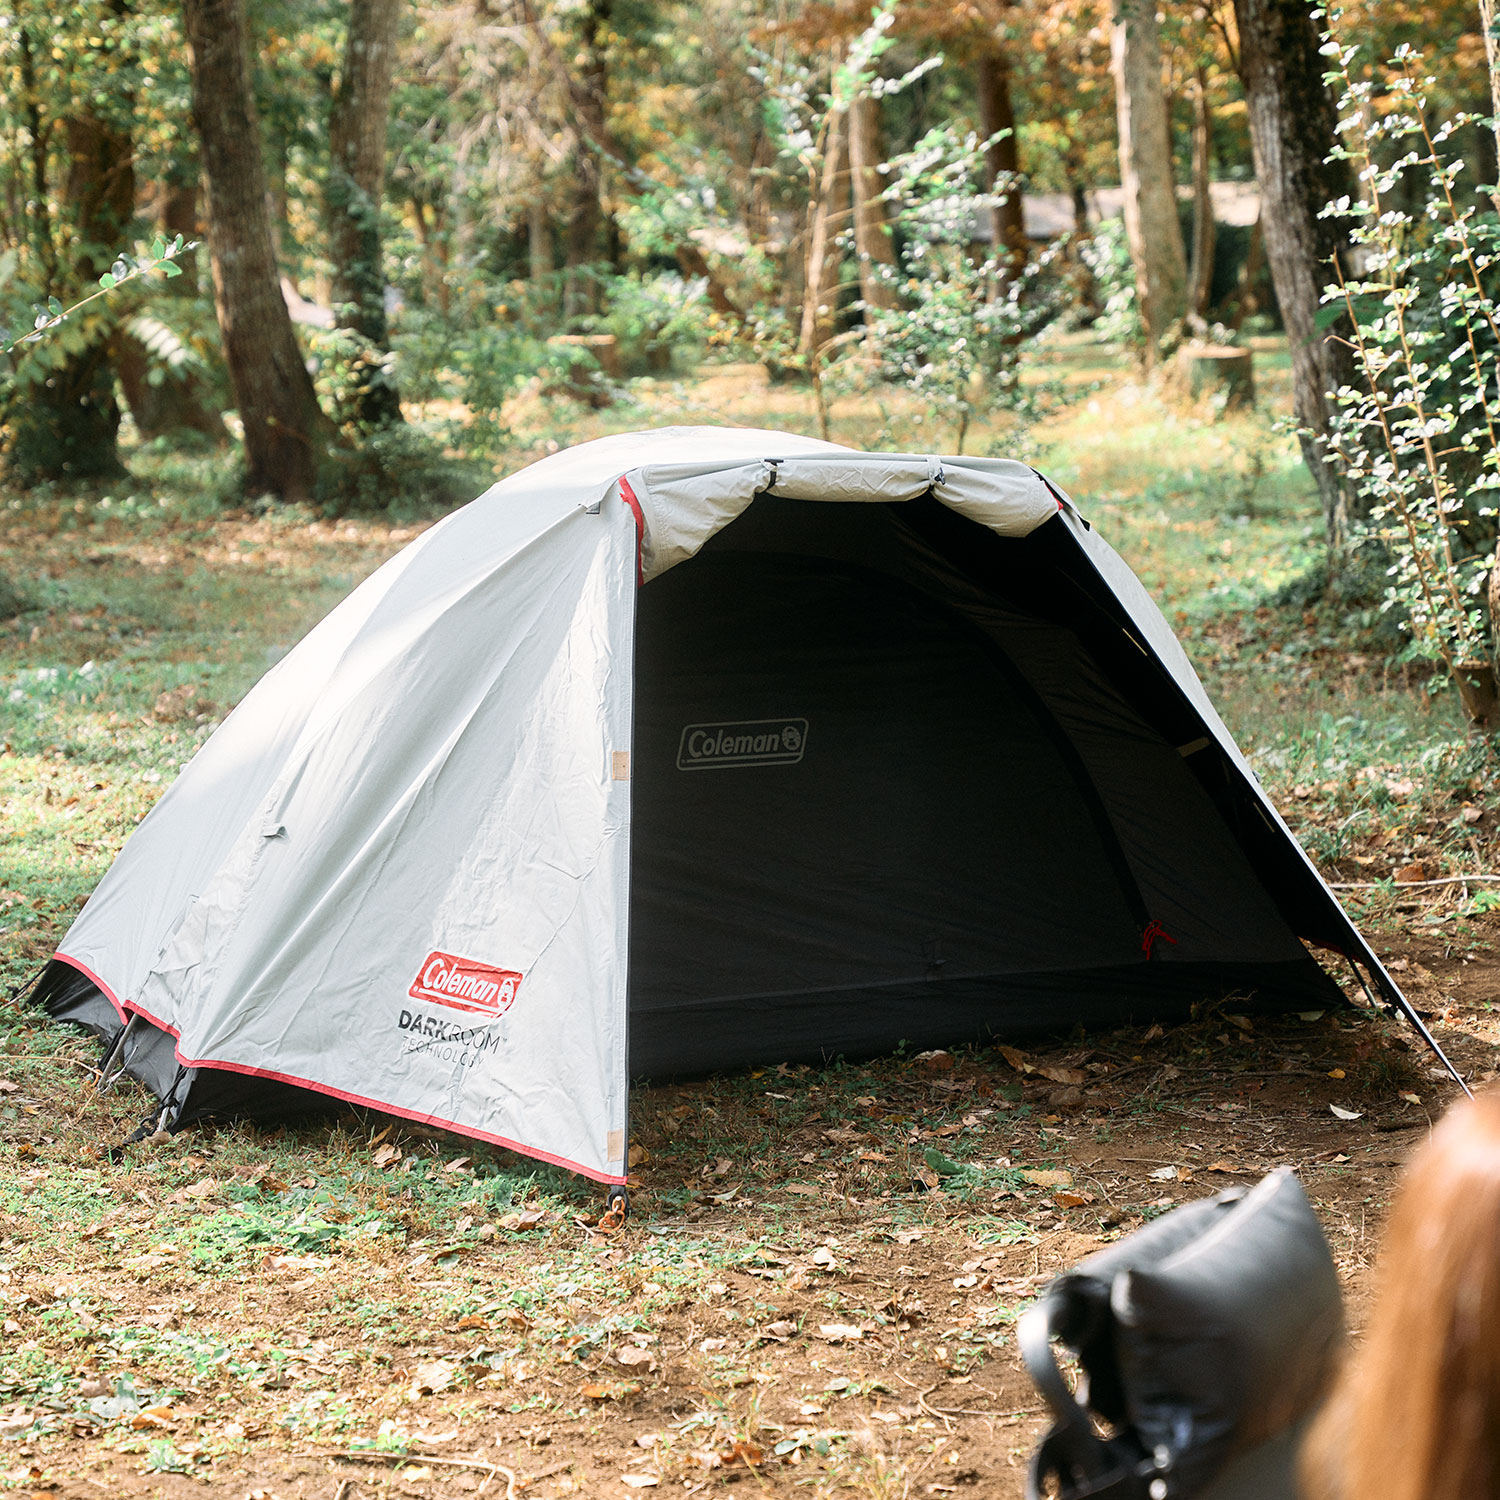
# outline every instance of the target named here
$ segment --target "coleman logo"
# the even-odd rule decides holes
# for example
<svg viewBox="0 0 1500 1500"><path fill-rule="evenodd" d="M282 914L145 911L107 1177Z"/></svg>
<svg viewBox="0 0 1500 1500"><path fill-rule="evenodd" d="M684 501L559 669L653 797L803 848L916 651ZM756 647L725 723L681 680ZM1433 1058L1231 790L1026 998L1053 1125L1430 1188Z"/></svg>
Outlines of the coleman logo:
<svg viewBox="0 0 1500 1500"><path fill-rule="evenodd" d="M462 1010L497 1016L508 1010L515 999L523 976L519 973L502 969L434 950L425 960L408 993L412 998L431 1001Z"/></svg>
<svg viewBox="0 0 1500 1500"><path fill-rule="evenodd" d="M683 730L677 756L678 770L693 770L794 763L802 760L809 725L804 718L689 725Z"/></svg>

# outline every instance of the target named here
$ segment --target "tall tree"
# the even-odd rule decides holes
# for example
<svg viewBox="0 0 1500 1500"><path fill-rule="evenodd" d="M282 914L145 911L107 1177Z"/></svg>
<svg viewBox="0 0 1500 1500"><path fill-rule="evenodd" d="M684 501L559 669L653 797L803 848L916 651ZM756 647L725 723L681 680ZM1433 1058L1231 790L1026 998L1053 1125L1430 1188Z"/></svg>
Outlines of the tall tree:
<svg viewBox="0 0 1500 1500"><path fill-rule="evenodd" d="M862 89L850 102L848 110L849 164L852 189L855 243L862 300L873 309L894 309L898 302L894 281L898 261L882 195L884 187L881 172L885 157L880 98Z"/></svg>
<svg viewBox="0 0 1500 1500"><path fill-rule="evenodd" d="M191 55L193 116L201 147L208 199L209 234L216 306L229 372L244 433L247 490L297 502L312 495L328 431L297 343L281 288L273 247L258 121L251 91L245 16L241 0L181 0Z"/></svg>
<svg viewBox="0 0 1500 1500"><path fill-rule="evenodd" d="M580 115L578 126L581 138L576 152L575 175L565 237L566 281L564 298L566 315L574 319L599 311L599 286L591 268L599 257L601 228L603 224L603 174L596 144L608 136L608 74L605 47L613 0L586 0L580 13L579 69L572 100Z"/></svg>
<svg viewBox="0 0 1500 1500"><path fill-rule="evenodd" d="M325 209L334 271L332 292L337 325L358 335L366 347L361 356L368 376L360 383L353 416L364 427L401 421L399 394L388 369L389 338L385 305L386 280L382 252L381 217L389 112L402 0L351 0L344 60L330 115L330 162L325 195Z"/></svg>
<svg viewBox="0 0 1500 1500"><path fill-rule="evenodd" d="M1127 237L1136 272L1138 297L1147 333L1147 362L1154 362L1163 351L1163 344L1186 311L1187 265L1174 188L1168 116L1162 78L1162 56L1154 0L1114 0L1112 19L1112 62L1116 93L1120 169Z"/></svg>
<svg viewBox="0 0 1500 1500"><path fill-rule="evenodd" d="M1020 267L1026 260L1028 248L1025 230L1022 193L1019 184L1020 163L1009 59L999 41L989 32L976 47L973 64L975 89L981 132L986 137L985 160L990 184L1010 185L1002 199L991 208L992 241L997 252L1003 252L1014 266Z"/></svg>
<svg viewBox="0 0 1500 1500"><path fill-rule="evenodd" d="M1197 333L1205 331L1212 288L1216 227L1211 190L1211 133L1212 123L1207 68L1200 63L1195 70L1193 96L1192 167L1193 212L1190 285L1187 300L1189 317Z"/></svg>
<svg viewBox="0 0 1500 1500"><path fill-rule="evenodd" d="M837 241L849 214L849 160L847 111L833 108L826 119L820 174L809 207L804 295L798 350L799 354L817 356L832 335L840 288L841 258Z"/></svg>
<svg viewBox="0 0 1500 1500"><path fill-rule="evenodd" d="M1304 457L1319 492L1329 547L1331 579L1343 563L1350 524L1359 502L1340 481L1324 452L1330 412L1329 393L1348 383L1354 371L1345 327L1319 328L1321 291L1334 277L1333 260L1345 246L1340 221L1321 216L1325 205L1352 192L1347 163L1329 160L1336 138L1338 110L1326 82L1321 33L1309 0L1233 0L1239 43L1239 70L1247 101L1253 154L1262 196L1261 223L1266 258L1290 344L1294 405Z"/></svg>

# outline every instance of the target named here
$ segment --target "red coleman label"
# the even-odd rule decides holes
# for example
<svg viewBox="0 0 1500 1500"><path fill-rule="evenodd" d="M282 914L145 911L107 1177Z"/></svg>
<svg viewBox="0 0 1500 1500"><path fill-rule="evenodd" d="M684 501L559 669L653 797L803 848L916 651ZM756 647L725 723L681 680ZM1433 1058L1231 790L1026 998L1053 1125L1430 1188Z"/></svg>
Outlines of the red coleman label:
<svg viewBox="0 0 1500 1500"><path fill-rule="evenodd" d="M499 1016L509 1009L516 997L523 975L434 950L425 960L408 993L411 997L435 1002L463 1010Z"/></svg>

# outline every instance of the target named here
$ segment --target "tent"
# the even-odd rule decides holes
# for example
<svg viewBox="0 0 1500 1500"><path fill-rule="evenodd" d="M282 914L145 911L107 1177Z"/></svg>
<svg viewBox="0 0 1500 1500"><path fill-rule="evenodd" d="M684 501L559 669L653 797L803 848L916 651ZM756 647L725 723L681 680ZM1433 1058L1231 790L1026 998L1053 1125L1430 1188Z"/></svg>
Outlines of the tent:
<svg viewBox="0 0 1500 1500"><path fill-rule="evenodd" d="M1343 953L1392 1004L1410 1008L1259 788L1165 621L1134 576L1052 483L1016 461L869 453L776 432L693 428L610 437L546 458L444 519L376 571L261 680L200 751L125 846L38 981L46 1009L105 1038L108 1074L131 1073L162 1100L153 1126L172 1129L209 1114L287 1115L322 1093L499 1144L614 1185L626 1177L628 1078L859 1053L1181 1013L1202 997L1239 990L1263 1006L1318 1007L1342 998L1305 945Z"/></svg>

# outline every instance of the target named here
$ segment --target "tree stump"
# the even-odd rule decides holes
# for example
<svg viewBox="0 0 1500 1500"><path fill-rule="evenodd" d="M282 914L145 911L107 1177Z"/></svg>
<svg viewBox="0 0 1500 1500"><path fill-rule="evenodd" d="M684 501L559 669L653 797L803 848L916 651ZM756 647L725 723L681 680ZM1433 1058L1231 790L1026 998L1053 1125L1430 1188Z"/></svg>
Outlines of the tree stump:
<svg viewBox="0 0 1500 1500"><path fill-rule="evenodd" d="M1195 401L1207 398L1220 398L1224 411L1254 405L1254 387L1252 353L1251 349L1224 345L1186 344L1177 353L1177 363L1180 379L1189 398Z"/></svg>

